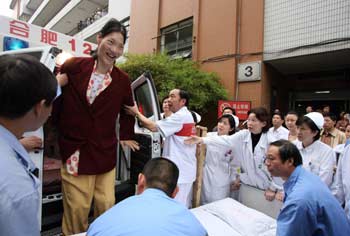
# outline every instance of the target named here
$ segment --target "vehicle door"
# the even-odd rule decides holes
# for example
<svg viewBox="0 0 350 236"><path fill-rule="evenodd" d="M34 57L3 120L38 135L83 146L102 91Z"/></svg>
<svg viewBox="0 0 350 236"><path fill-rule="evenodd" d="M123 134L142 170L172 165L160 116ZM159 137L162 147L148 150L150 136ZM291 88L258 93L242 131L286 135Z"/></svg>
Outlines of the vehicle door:
<svg viewBox="0 0 350 236"><path fill-rule="evenodd" d="M144 127L137 119L135 125L135 140L140 144L140 150L136 151L130 151L130 159L128 160L130 165L130 176L131 182L136 184L137 182L138 175L142 170L146 162L152 158L161 156L161 136L159 132L152 132ZM155 122L160 119L160 112L159 101L157 95L156 89L150 73L144 73L137 79L132 83L132 87L134 99L138 107L140 112L145 116Z"/></svg>

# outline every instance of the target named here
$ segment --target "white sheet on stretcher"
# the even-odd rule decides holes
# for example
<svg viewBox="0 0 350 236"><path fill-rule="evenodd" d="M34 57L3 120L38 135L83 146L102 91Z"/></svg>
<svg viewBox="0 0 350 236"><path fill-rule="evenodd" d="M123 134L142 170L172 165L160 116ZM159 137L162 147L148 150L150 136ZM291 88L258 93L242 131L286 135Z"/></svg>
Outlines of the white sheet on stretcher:
<svg viewBox="0 0 350 236"><path fill-rule="evenodd" d="M226 198L191 210L197 218L207 230L209 236L258 236L276 236L276 220L262 213L243 205L234 199Z"/></svg>

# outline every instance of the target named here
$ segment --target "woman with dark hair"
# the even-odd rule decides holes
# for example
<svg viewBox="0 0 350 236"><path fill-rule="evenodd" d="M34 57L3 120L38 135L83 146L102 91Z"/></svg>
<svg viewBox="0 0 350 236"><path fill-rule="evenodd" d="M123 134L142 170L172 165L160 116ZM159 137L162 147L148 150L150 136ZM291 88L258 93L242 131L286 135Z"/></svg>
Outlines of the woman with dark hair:
<svg viewBox="0 0 350 236"><path fill-rule="evenodd" d="M169 97L164 97L162 101L162 110L163 112L161 114L161 119L164 119L172 114L173 114L169 107Z"/></svg>
<svg viewBox="0 0 350 236"><path fill-rule="evenodd" d="M249 111L249 114L247 124L248 129L240 131L232 135L228 136L226 135L210 137L201 137L193 136L185 141L187 144L194 144L203 143L209 145L214 145L228 147L232 149L232 153L235 158L237 158L240 163L240 170L241 172L239 177L241 182L248 185L253 186L266 191L265 194L267 200L274 200L276 190L281 187L274 183L264 164L265 156L269 144L267 134L270 119L267 110L262 107L257 107ZM233 188L240 188L236 184Z"/></svg>
<svg viewBox="0 0 350 236"><path fill-rule="evenodd" d="M206 204L214 201L223 199L230 196L230 187L234 182L237 178L236 177L239 172L239 165L238 161L234 157L231 148L226 148L218 147L215 145L207 145L206 150L206 157L203 172L203 180L201 196L201 204ZM217 132L209 132L206 137L214 137L224 135L231 135L235 133L235 128L236 126L234 116L227 114L222 116L218 119L217 128Z"/></svg>
<svg viewBox="0 0 350 236"><path fill-rule="evenodd" d="M298 114L294 111L290 111L286 114L285 119L285 124L288 130L289 130L288 139L288 140L292 142L293 141L297 140L298 128L299 122L298 118L299 120Z"/></svg>
<svg viewBox="0 0 350 236"><path fill-rule="evenodd" d="M62 231L65 236L86 231L88 226L88 217L92 200L94 201L94 217L98 216L115 204L115 170L117 151L116 121L119 115L120 130L119 135L120 143L133 149L138 149L138 144L132 140L134 132L134 118L125 114L122 108L125 104L130 106L134 104L128 75L115 66L115 60L122 55L126 36L125 27L117 20L111 19L103 27L97 36L97 49L92 52L92 57L75 57L68 60L62 65L61 70L57 78L62 87L62 103L57 112L58 116L59 146L63 165L61 169L64 213L62 223Z"/></svg>
<svg viewBox="0 0 350 236"><path fill-rule="evenodd" d="M335 153L332 148L325 144L319 141L320 133L324 123L324 119L322 114L317 112L312 112L307 114L302 118L298 133L298 139L295 143L299 150L303 158L303 167L316 175L318 175L325 184L329 186L331 185L334 171L333 171L336 164L336 160Z"/></svg>
<svg viewBox="0 0 350 236"><path fill-rule="evenodd" d="M336 128L345 133L346 128L349 123L349 121L346 115L346 112L344 111L342 111L339 116L339 119L336 124Z"/></svg>

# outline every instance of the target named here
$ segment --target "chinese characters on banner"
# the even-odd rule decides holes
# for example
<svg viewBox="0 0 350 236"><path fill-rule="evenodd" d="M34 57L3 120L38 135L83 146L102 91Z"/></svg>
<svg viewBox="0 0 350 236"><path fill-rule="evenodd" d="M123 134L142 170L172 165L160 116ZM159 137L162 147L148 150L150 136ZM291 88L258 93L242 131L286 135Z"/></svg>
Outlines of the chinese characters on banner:
<svg viewBox="0 0 350 236"><path fill-rule="evenodd" d="M57 33L55 32L49 31L45 29L42 29L41 32L41 42L55 46L57 46ZM72 51L74 51L73 49Z"/></svg>
<svg viewBox="0 0 350 236"><path fill-rule="evenodd" d="M231 107L235 109L236 113L236 115L239 119L240 120L246 120L248 117L248 112L251 108L251 102L249 101L235 101L219 100L218 103L218 116L219 118L222 114L222 112L223 108L227 107Z"/></svg>
<svg viewBox="0 0 350 236"><path fill-rule="evenodd" d="M29 37L29 27L26 23L19 21L13 20L9 22L10 32L10 34L14 34L13 35L22 37L27 38Z"/></svg>
<svg viewBox="0 0 350 236"><path fill-rule="evenodd" d="M17 38L22 39L28 41L31 46L44 46L45 44L49 45L56 46L63 50L71 53L76 56L90 56L90 51L96 47L96 45L92 43L60 33L48 30L38 26L34 25L18 20L9 18L4 16L0 16L0 34Z"/></svg>

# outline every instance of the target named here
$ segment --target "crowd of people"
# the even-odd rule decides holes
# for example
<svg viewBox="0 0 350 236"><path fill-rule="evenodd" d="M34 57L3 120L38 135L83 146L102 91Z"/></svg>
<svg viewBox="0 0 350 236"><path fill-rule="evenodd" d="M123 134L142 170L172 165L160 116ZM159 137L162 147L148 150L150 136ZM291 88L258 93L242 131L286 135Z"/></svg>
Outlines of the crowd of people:
<svg viewBox="0 0 350 236"><path fill-rule="evenodd" d="M108 12L108 8L102 8L104 9L97 8L95 12L89 17L88 17L84 20L79 21L79 24L78 22L77 27L78 31L80 31L87 27L88 26L92 24L97 20L101 18L107 14Z"/></svg>
<svg viewBox="0 0 350 236"><path fill-rule="evenodd" d="M269 129L269 117L266 108L258 107L249 111L246 127L235 133L222 136L218 135L210 135L203 137L192 136L185 141L190 144L198 144L203 143L207 145L209 151L206 156L209 160L205 164L205 172L215 168L219 165L212 161L210 150L214 147L222 152L215 157L216 161L226 157L225 150L230 149L232 156L230 156L238 165L240 172L233 172L236 178L231 180L231 187L226 187L226 191L236 190L238 186L236 179L243 183L264 190L266 199L271 201L275 199L284 202L282 209L277 219L278 227L278 235L349 235L350 171L350 146L346 147L350 140L349 132L344 133L336 128L337 121L331 111L317 112L310 111L301 117L295 111L290 111L284 116L277 108L271 116L272 125ZM212 187L210 183L224 182L223 173L227 172L227 165L216 172L221 174L212 175L209 182L204 176L203 187L204 192L209 186L214 190L220 185ZM307 223L307 227L294 227L302 223ZM350 127L347 123L345 130ZM213 197L212 201L219 200ZM225 194L223 198L231 195ZM221 160L221 164L226 163Z"/></svg>
<svg viewBox="0 0 350 236"><path fill-rule="evenodd" d="M0 180L0 235L39 235L38 211L39 197L38 189L40 182L35 174L36 168L27 152L42 144L40 140L22 137L24 132L38 129L46 120L54 107L59 135L60 154L63 164L61 168L63 203L62 235L71 235L87 231L87 235L207 235L206 230L189 210L192 200L192 190L197 171L196 144L207 144L206 158L203 171L203 184L200 203L205 204L231 196L244 184L263 190L267 201L283 201L283 206L277 220L277 235L350 235L350 145L350 129L348 114L344 113L338 122L328 108L314 112L310 106L303 117L291 110L285 116L277 108L270 117L266 108L256 107L249 111L246 127L240 126L234 109L228 107L223 109L223 115L218 119L216 129L205 137L196 137L195 126L200 119L198 114L189 110L190 94L184 90L175 87L162 102L163 112L161 120L155 121L144 116L133 101L129 78L125 73L115 66L115 60L122 55L126 37L125 27L118 20L112 19L106 23L97 36L97 48L89 58L74 57L66 61L56 77L42 64L29 56L0 56L0 67L0 170L3 176ZM119 114L120 130L118 136L121 144L135 150L139 149L139 144L133 140L135 118L146 128L161 133L164 140L162 157L150 160L138 177L137 195L126 199L115 206L115 173L117 142L116 121ZM94 221L89 226L88 217L92 203L94 208ZM62 94L56 99L57 86L62 86Z"/></svg>

